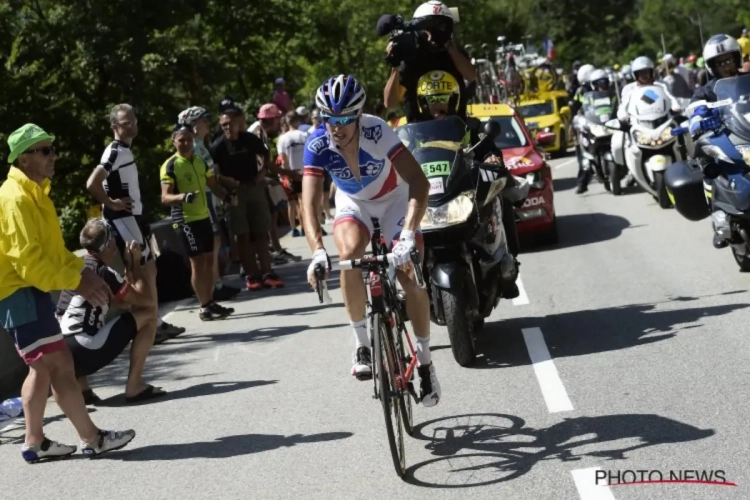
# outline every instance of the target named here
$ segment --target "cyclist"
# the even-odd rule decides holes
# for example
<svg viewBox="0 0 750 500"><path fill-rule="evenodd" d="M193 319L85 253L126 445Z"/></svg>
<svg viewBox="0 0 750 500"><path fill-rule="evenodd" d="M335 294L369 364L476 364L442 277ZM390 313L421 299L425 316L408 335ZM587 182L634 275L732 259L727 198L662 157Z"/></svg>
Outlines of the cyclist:
<svg viewBox="0 0 750 500"><path fill-rule="evenodd" d="M362 113L366 97L365 91L353 76L338 75L326 80L316 93L316 103L326 126L314 130L306 142L304 158L303 197L305 233L314 253L308 272L308 281L314 286L316 282L314 271L316 265L322 265L330 271L330 261L323 243L321 229L315 207L322 191L325 172L329 172L337 188L334 239L341 260L361 258L365 254L373 232L373 217L377 218L387 241L397 241L392 249L396 265L403 266L411 262L410 253L413 248L423 249L419 224L427 208L429 184L420 166L386 122L378 117ZM430 355L429 342L430 337L429 301L427 293L416 284L411 274L401 267L397 275L407 296L407 312L414 327L422 404L432 407L439 402L441 391ZM356 345L351 373L360 380L372 377L370 341L368 337L365 317L366 294L360 269L341 271L341 286L346 308L352 324Z"/></svg>

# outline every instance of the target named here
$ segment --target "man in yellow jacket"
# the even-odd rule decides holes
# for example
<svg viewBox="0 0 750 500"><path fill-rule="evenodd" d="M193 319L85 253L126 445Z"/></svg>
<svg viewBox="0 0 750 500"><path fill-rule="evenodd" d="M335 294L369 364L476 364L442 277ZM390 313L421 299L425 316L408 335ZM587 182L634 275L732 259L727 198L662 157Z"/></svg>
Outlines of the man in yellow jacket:
<svg viewBox="0 0 750 500"><path fill-rule="evenodd" d="M50 179L53 175L57 156L53 142L55 138L34 124L27 124L11 134L8 140L10 169L7 180L0 187L0 318L6 331L13 337L17 350L30 369L22 389L22 399L26 422L26 434L21 456L29 463L72 455L78 448L46 439L43 430L43 420L50 383L57 403L73 424L80 436L83 455L91 457L123 447L134 438L136 432L129 430L120 432L100 430L91 420L84 404L83 396L75 378L73 360L55 316L55 306L49 293L53 290L74 290L96 306L108 303L110 291L104 280L93 271L85 267L83 261L65 248L55 207L49 197Z"/></svg>

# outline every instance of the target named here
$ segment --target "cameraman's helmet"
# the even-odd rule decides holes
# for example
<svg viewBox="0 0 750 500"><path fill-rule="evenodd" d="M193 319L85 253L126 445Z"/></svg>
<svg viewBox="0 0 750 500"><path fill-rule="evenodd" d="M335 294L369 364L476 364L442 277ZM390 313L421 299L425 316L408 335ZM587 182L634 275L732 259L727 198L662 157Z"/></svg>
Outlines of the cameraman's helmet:
<svg viewBox="0 0 750 500"><path fill-rule="evenodd" d="M420 110L425 113L429 113L429 104L446 103L448 106L448 115L455 115L457 111L460 97L460 90L458 82L454 76L447 72L443 71L433 71L423 75L418 81L417 88L417 97L419 104Z"/></svg>
<svg viewBox="0 0 750 500"><path fill-rule="evenodd" d="M432 24L439 31L443 31L448 33L452 33L454 24L456 20L451 9L441 2L436 0L431 0L420 5L416 10L413 16L413 20L424 20L426 24L421 28L431 31Z"/></svg>

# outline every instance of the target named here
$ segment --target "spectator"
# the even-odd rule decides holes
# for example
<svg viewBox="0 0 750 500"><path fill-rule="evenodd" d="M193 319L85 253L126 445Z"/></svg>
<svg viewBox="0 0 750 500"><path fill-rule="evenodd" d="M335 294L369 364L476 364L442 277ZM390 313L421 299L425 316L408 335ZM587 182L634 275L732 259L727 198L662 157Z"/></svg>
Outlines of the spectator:
<svg viewBox="0 0 750 500"><path fill-rule="evenodd" d="M280 114L284 114L294 109L292 100L285 89L285 80L280 77L275 80L275 89L271 100L278 108L280 110Z"/></svg>
<svg viewBox="0 0 750 500"><path fill-rule="evenodd" d="M152 306L154 316L158 318L157 343L184 333L185 329L163 322L158 315L158 301L156 289L156 268L154 255L150 248L150 227L143 214L138 172L131 146L138 132L138 122L133 108L128 104L118 104L111 109L109 116L110 125L114 133L114 140L105 150L99 164L93 171L87 181L87 187L89 191L103 207L103 216L115 230L119 249L123 253L127 244L135 240L141 245L145 272L153 293L154 302Z"/></svg>
<svg viewBox="0 0 750 500"><path fill-rule="evenodd" d="M239 108L227 108L221 113L220 120L224 135L212 144L211 153L220 174L230 179L237 187L238 204L229 208L230 232L237 241L240 260L247 275L245 284L249 290L259 290L264 287L273 288L283 287L283 283L271 268L271 257L268 247L268 234L271 222L269 210L263 184L263 165L268 162L269 151L261 139L242 128L243 114ZM260 271L256 260L256 254L260 263Z"/></svg>
<svg viewBox="0 0 750 500"><path fill-rule="evenodd" d="M667 54L662 59L664 72L663 81L667 85L670 92L675 97L688 99L692 97L695 83L691 75L692 71L684 67L678 67L676 59L671 54Z"/></svg>
<svg viewBox="0 0 750 500"><path fill-rule="evenodd" d="M76 374L86 404L95 404L101 401L90 388L86 378L112 363L132 341L130 352L130 364L125 393L126 402L133 403L164 395L166 391L143 382L144 367L156 334L156 320L151 313L152 291L141 263L141 248L135 241L131 241L124 253L126 270L124 279L116 270L118 250L113 232L108 223L102 219L90 219L80 233L80 245L89 252L84 258L85 265L103 279L112 293L106 304L97 307L76 292L67 290L61 294L59 304L65 304L60 321L63 336L72 354ZM126 310L107 322L107 315L112 304Z"/></svg>
<svg viewBox="0 0 750 500"><path fill-rule="evenodd" d="M747 61L750 56L750 39L748 36L748 28L743 28L741 35L741 37L737 39L738 44L740 45L742 57L743 61Z"/></svg>
<svg viewBox="0 0 750 500"><path fill-rule="evenodd" d="M302 118L294 110L285 116L289 131L281 135L278 142L278 149L281 156L283 168L291 171L294 174L286 178L289 180L291 195L288 201L288 215L293 237L297 237L305 235L297 228L297 219L301 223L303 219L299 198L302 192L302 174L304 167L304 147L308 134L298 129Z"/></svg>
<svg viewBox="0 0 750 500"><path fill-rule="evenodd" d="M200 157L194 154L194 134L191 126L179 123L172 134L172 138L176 153L162 165L160 175L162 187L161 194L162 203L171 206L171 217L174 227L183 243L191 264L191 283L200 304L199 318L203 321L208 321L225 318L233 313L234 309L223 307L213 301L214 277L213 271L214 239L207 196L207 187L227 203L236 204L236 200L220 186L214 177L213 172Z"/></svg>
<svg viewBox="0 0 750 500"><path fill-rule="evenodd" d="M308 132L311 127L310 116L310 112L305 106L301 106L296 109L296 113L300 119L300 124L298 129L303 132Z"/></svg>
<svg viewBox="0 0 750 500"><path fill-rule="evenodd" d="M25 415L26 433L21 455L29 464L45 459L65 457L75 453L76 447L51 441L45 436L43 426L46 403L51 385L56 402L74 426L80 438L83 454L91 457L126 446L135 436L135 431L102 431L91 420L75 377L73 361L70 351L62 336L50 291L72 289L96 306L102 306L108 302L110 292L104 280L84 266L83 261L65 248L56 210L49 194L57 156L52 144L55 138L34 124L27 124L10 134L8 139L10 168L7 179L0 187L0 316L4 321L4 328L13 337L17 350L30 369L22 388L22 403Z"/></svg>
<svg viewBox="0 0 750 500"><path fill-rule="evenodd" d="M211 191L207 190L208 205L214 239L213 265L214 273L214 283L213 299L218 301L230 299L239 293L239 289L223 284L219 263L221 250L224 245L229 245L230 239L226 219L226 208L220 198L213 195ZM178 117L178 123L182 123L192 127L194 132L194 153L200 157L209 168L213 169L214 163L206 145L210 131L209 119L211 115L208 111L200 107L192 107L182 111ZM214 172L216 179L224 186L226 182Z"/></svg>
<svg viewBox="0 0 750 500"><path fill-rule="evenodd" d="M321 126L322 122L321 118L320 117L320 112L318 108L315 108L311 113L311 119L312 129L315 129Z"/></svg>

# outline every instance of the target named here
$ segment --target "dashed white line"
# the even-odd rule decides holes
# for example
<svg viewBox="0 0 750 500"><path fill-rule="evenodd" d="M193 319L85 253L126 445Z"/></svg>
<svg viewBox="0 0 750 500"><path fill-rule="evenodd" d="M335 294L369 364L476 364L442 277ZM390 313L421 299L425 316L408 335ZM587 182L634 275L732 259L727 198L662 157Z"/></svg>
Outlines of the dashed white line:
<svg viewBox="0 0 750 500"><path fill-rule="evenodd" d="M527 305L529 304L529 299L522 281L520 273L516 281L516 284L519 290L519 296L512 301L514 306Z"/></svg>
<svg viewBox="0 0 750 500"><path fill-rule="evenodd" d="M577 158L572 158L560 164L555 166L555 169L560 169L567 166L577 162Z"/></svg>
<svg viewBox="0 0 750 500"><path fill-rule="evenodd" d="M567 411L573 410L573 407L558 373L545 342L541 329L536 327L531 328L526 328L522 330L524 340L532 362L536 376L549 411L551 413Z"/></svg>
<svg viewBox="0 0 750 500"><path fill-rule="evenodd" d="M592 468L575 470L571 471L573 478L581 500L616 500L608 485L600 484L596 484L595 474L597 470L602 470L598 466Z"/></svg>
<svg viewBox="0 0 750 500"><path fill-rule="evenodd" d="M221 346L218 346L215 350L214 359L215 363L219 361Z"/></svg>

